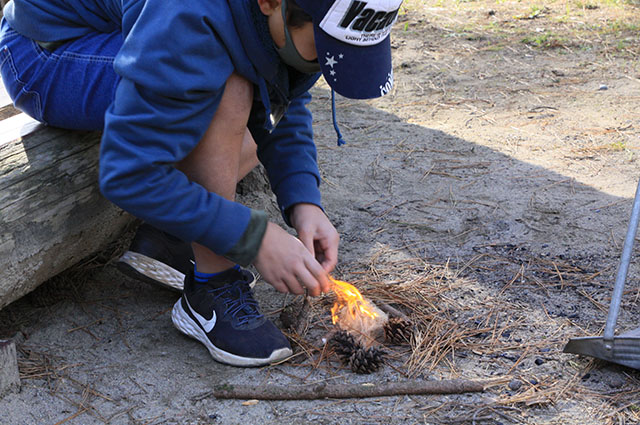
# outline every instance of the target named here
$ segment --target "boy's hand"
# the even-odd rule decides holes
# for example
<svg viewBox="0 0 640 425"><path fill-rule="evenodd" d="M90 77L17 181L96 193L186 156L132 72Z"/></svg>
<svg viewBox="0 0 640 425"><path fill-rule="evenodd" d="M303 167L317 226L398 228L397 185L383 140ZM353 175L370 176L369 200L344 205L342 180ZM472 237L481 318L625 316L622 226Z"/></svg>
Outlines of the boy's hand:
<svg viewBox="0 0 640 425"><path fill-rule="evenodd" d="M293 226L296 230L299 238L312 255L320 262L326 273L331 273L337 263L338 249L340 236L323 211L317 206L313 204L300 203L293 206L290 216L290 220Z"/></svg>
<svg viewBox="0 0 640 425"><path fill-rule="evenodd" d="M254 264L264 279L280 292L291 292L295 294L304 294L304 287L313 297L330 290L330 283L326 272L301 241L288 233L276 224L269 222L259 251Z"/></svg>

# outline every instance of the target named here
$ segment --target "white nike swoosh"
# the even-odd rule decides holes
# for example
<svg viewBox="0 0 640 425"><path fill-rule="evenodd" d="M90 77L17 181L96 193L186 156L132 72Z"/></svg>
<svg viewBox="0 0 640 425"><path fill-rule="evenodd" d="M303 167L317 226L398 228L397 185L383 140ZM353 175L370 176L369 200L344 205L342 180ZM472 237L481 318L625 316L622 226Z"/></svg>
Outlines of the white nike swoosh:
<svg viewBox="0 0 640 425"><path fill-rule="evenodd" d="M200 323L206 333L209 333L213 328L216 322L216 314L214 310L213 313L212 318L208 320L206 319L194 310L190 305L187 298L185 296L185 300L191 312L196 318Z"/></svg>

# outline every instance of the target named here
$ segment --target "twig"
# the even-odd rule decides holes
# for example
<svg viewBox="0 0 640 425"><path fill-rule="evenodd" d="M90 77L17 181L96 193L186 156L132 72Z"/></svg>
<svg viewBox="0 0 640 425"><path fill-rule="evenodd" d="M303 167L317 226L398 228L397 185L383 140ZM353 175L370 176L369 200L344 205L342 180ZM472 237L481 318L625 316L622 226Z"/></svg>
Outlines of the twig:
<svg viewBox="0 0 640 425"><path fill-rule="evenodd" d="M400 318L409 321L411 321L407 315L388 304L383 302L376 302L377 306L383 311L391 316Z"/></svg>
<svg viewBox="0 0 640 425"><path fill-rule="evenodd" d="M223 385L215 388L210 394L219 399L247 399L270 400L312 400L328 398L342 399L349 398L360 398L407 395L444 394L458 394L470 392L481 392L491 387L501 385L509 381L509 377L480 380L470 380L460 379L433 381L384 382L377 384L358 384L328 385L324 383L311 386L292 386L270 385L253 386L249 385Z"/></svg>
<svg viewBox="0 0 640 425"><path fill-rule="evenodd" d="M56 424L54 425L60 425L79 416L84 413L90 409L89 407L84 407L80 409L75 413L67 417L60 421L56 422Z"/></svg>

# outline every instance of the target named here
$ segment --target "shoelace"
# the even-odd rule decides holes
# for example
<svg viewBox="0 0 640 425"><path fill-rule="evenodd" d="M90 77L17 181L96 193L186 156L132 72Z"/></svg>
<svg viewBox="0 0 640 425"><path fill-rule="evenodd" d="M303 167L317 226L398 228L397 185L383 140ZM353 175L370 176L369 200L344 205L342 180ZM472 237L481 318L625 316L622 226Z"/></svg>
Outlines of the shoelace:
<svg viewBox="0 0 640 425"><path fill-rule="evenodd" d="M220 297L225 301L226 307L224 314L237 319L239 325L248 324L255 320L261 319L263 316L258 309L258 303L253 297L248 283L243 281L236 281L236 282L228 284L220 288L214 288L207 290L216 297Z"/></svg>

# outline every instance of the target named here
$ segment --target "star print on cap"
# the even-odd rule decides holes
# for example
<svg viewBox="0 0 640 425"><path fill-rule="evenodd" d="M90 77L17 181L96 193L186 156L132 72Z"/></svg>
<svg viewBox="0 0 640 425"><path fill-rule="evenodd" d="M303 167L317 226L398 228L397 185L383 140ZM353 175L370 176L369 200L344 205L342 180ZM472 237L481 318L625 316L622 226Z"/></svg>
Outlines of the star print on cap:
<svg viewBox="0 0 640 425"><path fill-rule="evenodd" d="M390 36L391 29L396 21L402 0L370 0L366 1L352 0L296 0L297 4L312 17L317 52L325 52L324 58L319 56L320 66L326 81L336 92L348 98L361 99L380 97L390 92L393 86L393 74L391 57Z"/></svg>
<svg viewBox="0 0 640 425"><path fill-rule="evenodd" d="M337 72L334 68L334 66L339 63L338 62L333 55L331 57L329 52L327 52L326 61L325 66L329 66L330 68L329 73L330 77L333 77L333 82L337 81L336 74L337 76ZM339 57L337 58L342 59L345 55L341 54L337 56Z"/></svg>

